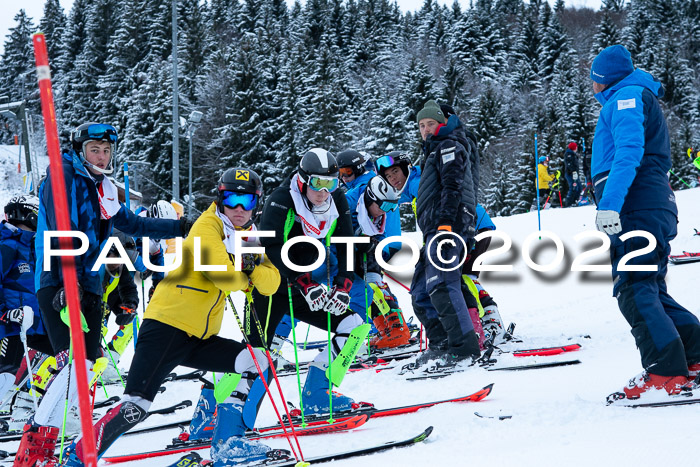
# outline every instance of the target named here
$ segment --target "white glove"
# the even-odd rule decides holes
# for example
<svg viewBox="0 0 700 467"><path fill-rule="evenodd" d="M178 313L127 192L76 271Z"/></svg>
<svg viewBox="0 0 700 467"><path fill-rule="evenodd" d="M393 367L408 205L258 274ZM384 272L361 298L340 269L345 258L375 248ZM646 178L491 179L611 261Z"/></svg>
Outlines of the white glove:
<svg viewBox="0 0 700 467"><path fill-rule="evenodd" d="M324 310L332 314L337 316L342 314L347 310L350 303L350 297L347 291L334 286L328 299L325 305Z"/></svg>
<svg viewBox="0 0 700 467"><path fill-rule="evenodd" d="M34 315L34 310L30 307L25 305L23 308L23 317L21 325L23 331L26 333L27 330L32 327L33 323Z"/></svg>
<svg viewBox="0 0 700 467"><path fill-rule="evenodd" d="M25 332L32 326L33 322L33 311L31 307L27 306L23 306L22 308L18 308L7 311L7 320L13 323L17 324L21 327L23 332Z"/></svg>
<svg viewBox="0 0 700 467"><path fill-rule="evenodd" d="M598 230L604 232L609 235L613 235L617 234L622 230L621 225L619 213L615 211L609 210L603 210L597 212L596 219L596 225Z"/></svg>

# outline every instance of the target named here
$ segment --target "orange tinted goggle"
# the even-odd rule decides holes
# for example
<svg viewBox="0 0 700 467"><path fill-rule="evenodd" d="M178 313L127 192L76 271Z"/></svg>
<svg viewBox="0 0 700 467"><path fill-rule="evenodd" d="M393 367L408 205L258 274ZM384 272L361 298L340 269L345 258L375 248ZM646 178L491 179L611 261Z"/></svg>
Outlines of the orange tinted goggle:
<svg viewBox="0 0 700 467"><path fill-rule="evenodd" d="M344 167L339 169L339 174L342 176L352 176L354 172L353 171L352 167Z"/></svg>

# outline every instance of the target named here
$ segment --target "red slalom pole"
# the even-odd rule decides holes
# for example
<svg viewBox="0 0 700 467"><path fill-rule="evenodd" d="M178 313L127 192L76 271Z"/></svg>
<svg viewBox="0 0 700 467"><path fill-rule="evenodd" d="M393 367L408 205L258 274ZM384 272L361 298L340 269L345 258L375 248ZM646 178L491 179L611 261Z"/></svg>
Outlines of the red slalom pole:
<svg viewBox="0 0 700 467"><path fill-rule="evenodd" d="M85 344L82 329L77 277L74 258L62 255L61 260L65 294L69 310L71 338L74 350L79 406L84 448L83 461L87 467L97 467L96 447L92 423L92 417L87 376ZM36 66L50 165L50 172L57 226L60 231L71 231L68 213L67 193L63 171L51 83L51 76L45 37L43 33L35 33L33 38ZM59 237L60 249L72 249L72 239L68 237Z"/></svg>
<svg viewBox="0 0 700 467"><path fill-rule="evenodd" d="M400 285L407 291L410 293L411 291L409 287L405 285L401 282L396 279L386 272L384 270L384 275L385 275L391 279L395 282Z"/></svg>

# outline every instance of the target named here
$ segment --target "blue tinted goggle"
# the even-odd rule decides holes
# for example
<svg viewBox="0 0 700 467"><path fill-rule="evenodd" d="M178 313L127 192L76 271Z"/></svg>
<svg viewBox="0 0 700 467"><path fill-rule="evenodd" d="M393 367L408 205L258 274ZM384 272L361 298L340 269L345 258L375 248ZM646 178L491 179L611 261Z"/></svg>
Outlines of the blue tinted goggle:
<svg viewBox="0 0 700 467"><path fill-rule="evenodd" d="M385 155L378 158L375 163L377 168L379 171L386 168L389 168L395 165L397 162L392 156L388 155Z"/></svg>
<svg viewBox="0 0 700 467"><path fill-rule="evenodd" d="M223 205L232 209L239 205L246 211L252 210L256 207L258 200L258 195L249 193L239 193L235 192L225 191L223 197Z"/></svg>
<svg viewBox="0 0 700 467"><path fill-rule="evenodd" d="M381 210L385 212L388 212L396 210L398 206L398 203L394 201L384 201L380 203L376 202Z"/></svg>
<svg viewBox="0 0 700 467"><path fill-rule="evenodd" d="M97 140L101 140L108 141L112 143L116 143L118 139L118 135L116 130L113 126L105 124L94 124L85 129L81 130L77 136L79 137L83 137L87 135L87 139Z"/></svg>
<svg viewBox="0 0 700 467"><path fill-rule="evenodd" d="M331 193L337 189L339 185L339 179L334 177L325 178L317 176L310 176L308 184L310 188L316 191L320 191L324 190Z"/></svg>

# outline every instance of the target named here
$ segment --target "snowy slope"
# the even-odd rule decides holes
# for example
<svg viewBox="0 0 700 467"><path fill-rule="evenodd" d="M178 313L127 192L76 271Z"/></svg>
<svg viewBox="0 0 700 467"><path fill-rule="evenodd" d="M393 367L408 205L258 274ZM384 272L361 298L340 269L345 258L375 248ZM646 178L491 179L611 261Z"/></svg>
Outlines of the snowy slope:
<svg viewBox="0 0 700 467"><path fill-rule="evenodd" d="M494 219L498 229L513 238L511 253L493 258L492 264L514 264L513 273L482 273L482 283L496 299L504 321L517 323L516 334L527 340L526 347L579 342L584 348L565 357L583 360L581 365L523 372L489 372L477 368L444 379L413 382L403 380L396 370L377 373L366 371L347 375L340 391L358 400L369 401L381 408L463 395L495 382L493 393L485 402L443 405L408 415L371 420L362 428L350 433L299 438L306 457L401 438L418 433L430 424L436 428L429 440L421 445L364 458L334 463L339 466L441 465L552 466L665 465L697 458L697 436L695 425L700 415L700 406L651 409L606 408L605 396L621 387L642 368L633 339L612 295L609 273L570 272L571 261L583 250L573 237L580 232L594 229L594 207L549 210L542 213L542 228L558 234L566 248L564 265L551 273L536 273L524 263L521 253L524 239L538 228L536 213ZM700 228L698 207L699 188L676 193L680 212L679 236L672 245L675 253L683 250L700 251L700 237L692 235L694 226ZM671 295L695 313L700 314L695 286L700 270L699 263L670 267L668 282ZM154 449L165 445L178 431L170 431L119 439L109 451L111 455ZM163 407L187 398L196 400L200 388L197 383L166 383L167 390L156 399L153 408ZM297 404L299 399L295 377L281 378L286 399ZM409 295L402 287L389 282L407 316L412 315ZM543 249L533 256L543 265L553 258L552 242L542 241ZM274 423L275 415L267 400L258 419L261 426ZM223 326L225 336L240 338L234 318L228 313ZM192 408L174 415L146 420L145 426L164 420L174 421L190 416ZM134 463L145 466L163 466L179 456ZM486 415L512 414L511 420L476 418L474 410ZM288 449L285 439L269 440L268 445ZM325 332L313 329L308 337L312 340L325 338ZM123 357L120 367L127 368L133 352L131 348ZM410 272L395 276L410 286ZM305 337L307 325L298 325L298 339ZM236 294L236 307L242 312L243 294ZM10 194L4 183L0 201L4 203ZM314 357L314 351L301 352L302 361ZM285 347L286 358L293 359L292 347ZM607 256L602 255L592 261L605 264ZM111 396L119 393L115 386L108 387ZM0 449L14 449L13 443L5 443ZM396 258L397 264L407 259L406 255ZM535 252L539 241L530 248ZM417 241L416 234L406 234Z"/></svg>

